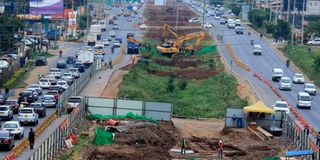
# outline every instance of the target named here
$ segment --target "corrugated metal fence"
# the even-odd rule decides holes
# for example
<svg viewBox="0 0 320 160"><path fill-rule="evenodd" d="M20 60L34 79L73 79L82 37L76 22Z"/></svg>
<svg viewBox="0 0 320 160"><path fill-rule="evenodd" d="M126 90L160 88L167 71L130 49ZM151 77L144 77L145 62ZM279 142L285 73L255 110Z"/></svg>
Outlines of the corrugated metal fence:
<svg viewBox="0 0 320 160"><path fill-rule="evenodd" d="M88 97L87 99L88 101L87 106L88 104L88 109L92 114L113 115L124 115L129 112L131 112L138 115L143 115L149 118L152 118L156 120L161 120L170 121L172 113L173 107L171 103L156 102L144 101L130 100L118 99L102 98L92 97Z"/></svg>

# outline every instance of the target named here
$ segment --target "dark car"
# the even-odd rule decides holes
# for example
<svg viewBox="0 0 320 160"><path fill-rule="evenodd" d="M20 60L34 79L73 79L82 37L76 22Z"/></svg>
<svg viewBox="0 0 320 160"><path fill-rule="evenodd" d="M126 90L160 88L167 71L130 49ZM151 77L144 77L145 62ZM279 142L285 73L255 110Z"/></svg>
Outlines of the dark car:
<svg viewBox="0 0 320 160"><path fill-rule="evenodd" d="M67 59L66 63L69 64L74 64L76 61L76 57L72 56L68 56Z"/></svg>
<svg viewBox="0 0 320 160"><path fill-rule="evenodd" d="M41 57L36 57L35 61L35 65L38 66L43 66L47 65L47 61L46 57L40 56Z"/></svg>
<svg viewBox="0 0 320 160"><path fill-rule="evenodd" d="M78 62L74 64L74 68L78 68L78 71L81 73L85 72L85 68L84 64Z"/></svg>
<svg viewBox="0 0 320 160"><path fill-rule="evenodd" d="M5 97L2 95L0 95L0 105L3 105L5 102Z"/></svg>
<svg viewBox="0 0 320 160"><path fill-rule="evenodd" d="M59 95L60 94L64 92L64 90L61 86L53 85L49 87L49 90L52 91L58 91Z"/></svg>
<svg viewBox="0 0 320 160"><path fill-rule="evenodd" d="M0 133L0 147L1 149L6 148L4 149L11 150L14 146L14 136L8 131L1 130Z"/></svg>
<svg viewBox="0 0 320 160"><path fill-rule="evenodd" d="M109 24L114 24L113 20L109 20Z"/></svg>
<svg viewBox="0 0 320 160"><path fill-rule="evenodd" d="M45 117L46 115L46 108L41 104L43 103L31 103L29 107L32 108L34 108L34 110L39 116L40 117Z"/></svg>
<svg viewBox="0 0 320 160"><path fill-rule="evenodd" d="M113 16L113 20L117 20L118 18L115 16Z"/></svg>
<svg viewBox="0 0 320 160"><path fill-rule="evenodd" d="M7 101L6 99L5 105L9 105L14 114L17 114L19 111L19 105L18 100L14 99L8 99Z"/></svg>
<svg viewBox="0 0 320 160"><path fill-rule="evenodd" d="M57 63L57 68L63 69L67 68L67 64L65 60L59 60Z"/></svg>
<svg viewBox="0 0 320 160"><path fill-rule="evenodd" d="M32 92L28 91L23 91L19 93L18 103L20 104L22 102L27 101L28 103L32 103L36 101L36 97Z"/></svg>

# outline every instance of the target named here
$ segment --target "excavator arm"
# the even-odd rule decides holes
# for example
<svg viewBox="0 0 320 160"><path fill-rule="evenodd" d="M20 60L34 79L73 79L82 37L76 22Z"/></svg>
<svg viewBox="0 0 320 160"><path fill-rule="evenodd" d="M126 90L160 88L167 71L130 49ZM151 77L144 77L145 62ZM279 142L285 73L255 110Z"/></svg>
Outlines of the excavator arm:
<svg viewBox="0 0 320 160"><path fill-rule="evenodd" d="M191 33L184 36L179 37L175 42L173 45L173 47L178 48L180 48L182 44L186 41L194 39L196 39L196 42L195 47L199 46L200 44L200 43L205 36L205 32L199 32L195 33Z"/></svg>
<svg viewBox="0 0 320 160"><path fill-rule="evenodd" d="M165 23L162 28L163 28L162 31L162 38L164 38L168 31L169 32L176 38L176 39L180 37L180 35L172 30L170 26L169 25Z"/></svg>
<svg viewBox="0 0 320 160"><path fill-rule="evenodd" d="M137 44L139 44L139 43L136 39L132 37L128 37L127 40L130 42Z"/></svg>

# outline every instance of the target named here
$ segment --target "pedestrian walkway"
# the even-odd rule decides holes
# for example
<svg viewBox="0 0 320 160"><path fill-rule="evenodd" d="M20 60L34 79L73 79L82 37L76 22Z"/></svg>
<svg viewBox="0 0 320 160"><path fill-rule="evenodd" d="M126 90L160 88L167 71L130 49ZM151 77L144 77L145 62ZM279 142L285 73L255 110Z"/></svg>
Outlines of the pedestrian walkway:
<svg viewBox="0 0 320 160"><path fill-rule="evenodd" d="M25 160L28 158L26 157L31 157L34 153L47 138L48 140L48 138L63 121L64 120L67 118L67 115L62 115L64 116L59 117L54 121L41 133L39 137L36 137L34 145L34 149L32 151L29 147L24 150L19 156L20 157L16 157L15 160ZM29 131L25 131L25 132L26 139Z"/></svg>

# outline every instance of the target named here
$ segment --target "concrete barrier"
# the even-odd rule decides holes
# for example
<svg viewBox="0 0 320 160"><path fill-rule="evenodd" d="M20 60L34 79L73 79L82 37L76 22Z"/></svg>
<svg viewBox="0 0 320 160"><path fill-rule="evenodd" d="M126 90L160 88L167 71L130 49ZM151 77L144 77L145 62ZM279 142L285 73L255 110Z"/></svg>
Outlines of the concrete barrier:
<svg viewBox="0 0 320 160"><path fill-rule="evenodd" d="M225 45L227 46L227 48L231 55L235 63L240 67L246 70L246 71L250 71L250 67L240 61L235 54L230 44Z"/></svg>
<svg viewBox="0 0 320 160"><path fill-rule="evenodd" d="M118 64L121 60L125 52L126 46L127 45L123 45L123 46L119 54L115 60L113 61L112 62L113 66L114 65Z"/></svg>

